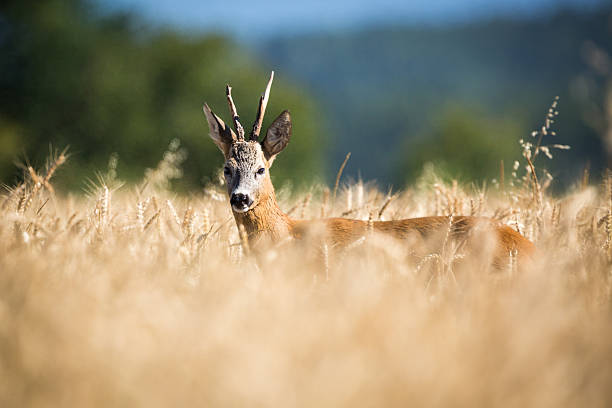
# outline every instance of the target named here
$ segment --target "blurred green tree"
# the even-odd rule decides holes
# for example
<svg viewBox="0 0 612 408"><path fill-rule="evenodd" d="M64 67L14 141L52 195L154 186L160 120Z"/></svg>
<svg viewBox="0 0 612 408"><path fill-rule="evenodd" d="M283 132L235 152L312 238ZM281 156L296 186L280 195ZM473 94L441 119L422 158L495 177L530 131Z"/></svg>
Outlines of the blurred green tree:
<svg viewBox="0 0 612 408"><path fill-rule="evenodd" d="M508 170L512 159L518 158L520 153L518 141L521 136L522 124L515 119L492 119L479 114L477 109L471 109L459 106L450 106L434 119L430 131L409 140L398 158L398 169L396 181L400 186L413 181L422 173L426 163L432 163L438 175L444 178L466 181L477 181L499 177L501 159L506 161Z"/></svg>
<svg viewBox="0 0 612 408"><path fill-rule="evenodd" d="M265 86L269 74L255 57L226 38L214 35L198 36L148 28L133 16L126 14L103 15L87 0L9 0L0 6L0 112L0 179L11 185L16 172L12 162L23 153L35 163L42 163L50 143L59 147L71 145L70 170L65 170L59 179L67 189L81 189L84 177L92 177L96 170L103 170L113 151L119 155L118 177L128 181L140 180L146 167L155 167L172 138L179 138L189 155L183 167L184 177L175 184L176 188L186 190L202 184L222 163L222 157L207 137L208 130L201 108L205 100L221 117L228 118L224 84L231 81L240 114L246 127L255 116L258 98ZM311 119L320 117L313 101L302 89L283 79L281 74L274 85L264 125L269 124L282 109L290 108L294 122L294 137L290 148L276 161L274 174L280 179L289 178L305 182L322 173L320 147L321 122Z"/></svg>

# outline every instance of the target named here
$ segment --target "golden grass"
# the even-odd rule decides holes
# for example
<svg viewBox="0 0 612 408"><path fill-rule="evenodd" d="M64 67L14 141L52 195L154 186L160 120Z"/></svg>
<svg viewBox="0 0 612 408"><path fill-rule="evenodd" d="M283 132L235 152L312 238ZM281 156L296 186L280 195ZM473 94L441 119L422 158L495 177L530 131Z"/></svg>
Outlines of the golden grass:
<svg viewBox="0 0 612 408"><path fill-rule="evenodd" d="M364 219L393 219L436 214L490 215L514 226L538 244L536 263L521 271L510 253L508 270L495 271L475 256L463 260L470 267L454 270L451 255L434 251L415 266L407 261L411 248L383 237L366 237L341 254L322 247L323 262L309 262L311 249L285 242L256 256L247 254L246 241L235 226L221 186L211 186L201 194L178 198L150 180L165 178L151 173L139 188L119 188L107 179L87 197L56 197L48 186L50 176L33 174L26 183L8 192L0 203L0 407L100 406L281 406L604 407L612 405L611 183L601 188L584 186L555 199L528 177L511 188L466 189L457 184L429 184L391 196L358 182L338 191L338 200L329 201L330 188L315 186L304 195L279 192L281 207L309 218L342 215Z"/></svg>

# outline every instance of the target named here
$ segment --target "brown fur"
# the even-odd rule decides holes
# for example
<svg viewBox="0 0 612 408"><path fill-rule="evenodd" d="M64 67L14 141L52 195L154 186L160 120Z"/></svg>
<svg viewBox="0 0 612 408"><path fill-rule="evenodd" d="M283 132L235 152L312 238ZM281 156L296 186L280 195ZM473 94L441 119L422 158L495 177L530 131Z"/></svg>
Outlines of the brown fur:
<svg viewBox="0 0 612 408"><path fill-rule="evenodd" d="M251 245L258 245L263 240L277 242L289 236L294 235L292 230L293 222L279 207L276 201L273 186L268 176L260 193L259 204L247 212L241 213L233 211L234 217L238 225L244 226L248 236Z"/></svg>
<svg viewBox="0 0 612 408"><path fill-rule="evenodd" d="M492 219L483 217L457 216L451 218L444 216L425 217L390 221L376 221L371 224L372 232L387 234L397 239L418 242L420 246L435 246L436 240L444 239L448 233L451 239L466 242L471 249L478 250L482 244L479 239L496 239L491 248L494 266L502 267L508 264L510 253L515 251L522 262L531 256L535 246L527 239L510 227ZM244 226L252 246L260 245L262 241L277 242L288 237L300 240L314 235L334 248L344 248L364 236L368 231L368 222L354 219L336 218L313 220L293 220L279 208L275 198L272 182L266 184L266 191L262 192L262 198L258 206L245 213L234 213L237 224ZM473 234L476 230L488 235Z"/></svg>

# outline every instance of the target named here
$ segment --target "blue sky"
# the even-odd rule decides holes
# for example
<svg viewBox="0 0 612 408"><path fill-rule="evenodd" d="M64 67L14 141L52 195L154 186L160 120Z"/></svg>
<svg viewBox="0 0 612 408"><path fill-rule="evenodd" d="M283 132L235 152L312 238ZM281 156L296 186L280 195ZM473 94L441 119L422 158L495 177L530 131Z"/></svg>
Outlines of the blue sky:
<svg viewBox="0 0 612 408"><path fill-rule="evenodd" d="M451 22L463 22L485 17L500 15L535 15L560 7L568 6L579 9L587 9L606 0L414 0L410 1L382 0L209 0L96 0L104 10L130 10L156 24L171 25L182 29L201 31L218 31L244 38L272 35L293 34L301 32L355 28L362 26L388 23L423 24L443 24Z"/></svg>

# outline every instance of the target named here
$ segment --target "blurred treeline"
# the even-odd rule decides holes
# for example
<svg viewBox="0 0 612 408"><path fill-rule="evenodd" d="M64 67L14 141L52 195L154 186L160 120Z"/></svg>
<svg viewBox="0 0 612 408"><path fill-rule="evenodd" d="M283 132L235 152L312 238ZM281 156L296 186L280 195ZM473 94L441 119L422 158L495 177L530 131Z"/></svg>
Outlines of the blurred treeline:
<svg viewBox="0 0 612 408"><path fill-rule="evenodd" d="M119 159L117 172L121 180L132 181L141 179L145 168L155 167L173 138L180 139L189 156L183 165L184 177L174 186L181 191L204 184L222 164L222 156L208 137L208 129L201 108L205 100L222 118L229 119L223 85L230 81L244 127L251 128L258 101L268 79L269 70L256 56L227 39L214 35L191 35L147 27L139 19L127 14L105 14L87 0L4 0L0 8L0 181L10 185L20 175L14 160L26 161L41 166L49 152L49 144L59 148L70 145L71 159L58 178L65 188L81 190L85 178L95 178L95 171L105 171L110 155L117 152ZM304 90L290 83L282 72L277 74L264 125L268 124L284 109L289 108L293 114L295 136L290 148L275 164L275 176L279 179L309 180L321 163L320 137L322 125L316 107Z"/></svg>
<svg viewBox="0 0 612 408"><path fill-rule="evenodd" d="M258 98L273 67L277 72L265 124L269 124L282 109L290 108L295 123L291 147L278 158L273 175L279 182L307 183L318 176L331 180L348 150L353 153L344 174L401 186L416 179L426 162L435 162L438 170L465 181L498 177L500 160L504 160L508 175L514 159L520 157L518 139L529 139L531 131L541 127L553 98L560 95L559 114L553 128L558 134L544 143L570 144L573 150L558 152L549 167L560 182L557 186L570 185L587 166L595 176L612 163L612 23L610 7L589 12L559 11L530 19L501 19L444 27L386 27L253 39L247 46L215 34L195 34L150 27L131 14L106 14L88 0L5 0L0 6L0 181L11 185L20 172L13 162L27 160L40 167L48 153L48 144L60 148L70 144L72 159L58 177L64 188L81 189L84 179L104 170L112 153L119 154L118 178L128 181L140 180L146 167L155 167L172 139L179 138L189 155L183 165L184 177L174 184L179 191L200 187L219 167L223 159L210 140L201 107L206 100L221 117L228 119L223 84L231 82L244 126L252 125Z"/></svg>
<svg viewBox="0 0 612 408"><path fill-rule="evenodd" d="M571 144L571 151L554 152L554 160L547 164L558 180L557 186L568 186L581 176L584 168L590 167L592 176L599 177L603 168L612 165L612 10L609 6L586 12L571 10L551 10L549 15L523 19L499 19L440 27L416 27L394 26L339 32L330 32L276 39L265 44L263 51L269 61L308 84L329 116L334 142L331 148L332 162L339 163L347 151L354 153L344 173L401 185L417 178L426 162L434 162L440 170L465 182L499 176L500 160L504 159L507 175L520 152L519 139L529 140L531 132L544 125L545 116L555 96L560 96L559 115L553 128L558 134L543 143Z"/></svg>

